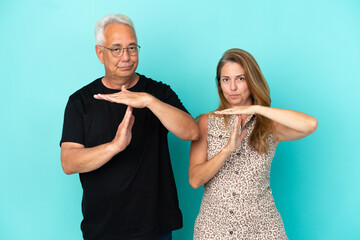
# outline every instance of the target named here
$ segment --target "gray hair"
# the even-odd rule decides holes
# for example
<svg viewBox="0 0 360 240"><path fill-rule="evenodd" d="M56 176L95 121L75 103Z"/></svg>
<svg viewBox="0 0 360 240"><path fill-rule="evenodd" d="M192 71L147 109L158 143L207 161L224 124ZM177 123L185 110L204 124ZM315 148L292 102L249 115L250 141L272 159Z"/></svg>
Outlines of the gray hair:
<svg viewBox="0 0 360 240"><path fill-rule="evenodd" d="M135 30L134 25L130 18L124 15L120 14L109 14L98 20L98 21L95 26L95 35L96 41L98 45L103 45L105 41L104 32L105 27L109 24L114 23L123 24L128 25L133 31L136 38L136 34Z"/></svg>

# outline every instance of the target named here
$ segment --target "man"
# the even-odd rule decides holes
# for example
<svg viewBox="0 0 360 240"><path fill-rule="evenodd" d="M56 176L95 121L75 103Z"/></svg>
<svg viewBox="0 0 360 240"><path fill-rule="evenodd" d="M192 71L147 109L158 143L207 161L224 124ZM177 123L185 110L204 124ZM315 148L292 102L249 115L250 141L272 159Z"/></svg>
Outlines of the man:
<svg viewBox="0 0 360 240"><path fill-rule="evenodd" d="M182 227L182 217L178 204L177 193L169 156L167 137L168 130L183 140L193 140L198 138L199 133L195 120L189 115L177 96L168 85L155 81L135 72L138 65L138 55L139 47L132 21L124 15L117 14L106 16L97 22L95 29L97 44L95 48L97 56L105 68L105 76L94 81L71 95L66 107L61 145L61 160L63 169L66 174L80 173L80 179L83 189L82 211L84 216L81 226L84 239L171 239L171 231Z"/></svg>

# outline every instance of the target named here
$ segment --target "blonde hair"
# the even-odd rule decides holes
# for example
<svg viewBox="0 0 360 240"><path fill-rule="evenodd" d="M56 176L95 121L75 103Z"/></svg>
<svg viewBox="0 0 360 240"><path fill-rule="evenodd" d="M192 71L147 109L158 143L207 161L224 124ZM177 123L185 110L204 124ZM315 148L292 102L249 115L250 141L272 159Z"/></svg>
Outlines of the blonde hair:
<svg viewBox="0 0 360 240"><path fill-rule="evenodd" d="M221 71L226 62L232 62L240 64L243 68L245 72L245 80L250 91L253 104L270 107L271 101L269 87L263 75L259 66L253 56L249 53L240 49L234 48L226 51L220 60L217 66L216 80L220 103L217 110L223 110L231 107L231 104L226 99L222 91L220 83ZM256 151L261 154L266 153L269 148L269 135L272 131L273 124L271 120L261 115L257 115L257 120L249 139L250 146ZM224 116L225 123L227 123L227 115Z"/></svg>

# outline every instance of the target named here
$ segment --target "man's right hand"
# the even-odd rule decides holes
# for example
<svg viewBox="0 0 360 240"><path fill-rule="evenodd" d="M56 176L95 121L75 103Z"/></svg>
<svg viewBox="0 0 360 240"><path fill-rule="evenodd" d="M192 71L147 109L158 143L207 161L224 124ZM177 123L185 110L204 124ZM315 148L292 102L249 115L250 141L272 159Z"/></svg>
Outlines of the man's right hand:
<svg viewBox="0 0 360 240"><path fill-rule="evenodd" d="M131 132L135 119L132 113L132 107L128 106L126 112L122 121L119 125L117 132L115 137L111 143L114 148L115 148L117 152L120 152L124 150L130 143L132 136L132 132Z"/></svg>
<svg viewBox="0 0 360 240"><path fill-rule="evenodd" d="M132 113L132 107L128 106L126 112L122 121L119 125L115 138L111 142L107 143L97 146L89 148L85 148L85 146L81 144L72 142L63 142L61 146L61 160L63 169L66 174L82 173L89 172L95 170L99 168L109 161L117 154L122 151L130 144L132 136L132 132L131 132L135 119Z"/></svg>

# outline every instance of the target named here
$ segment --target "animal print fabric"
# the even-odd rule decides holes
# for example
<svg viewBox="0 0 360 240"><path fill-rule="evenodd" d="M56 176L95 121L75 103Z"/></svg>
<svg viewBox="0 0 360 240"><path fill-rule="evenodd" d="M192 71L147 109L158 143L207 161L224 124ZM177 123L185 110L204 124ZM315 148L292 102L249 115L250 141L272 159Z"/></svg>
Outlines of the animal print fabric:
<svg viewBox="0 0 360 240"><path fill-rule="evenodd" d="M241 130L247 128L247 133L238 149L230 155L217 174L205 184L203 197L199 213L195 222L194 233L194 240L211 240L244 239L248 240L259 239L273 240L287 239L281 216L276 208L270 187L270 174L271 164L275 151L272 135L269 136L270 142L270 147L268 153L264 154L260 154L250 148L249 143L249 137L256 121L256 115L252 115L247 118L244 125ZM207 158L211 159L227 144L235 122L235 116L230 116L228 123L228 130L225 126L223 117L211 115L209 115L207 141L208 145Z"/></svg>

